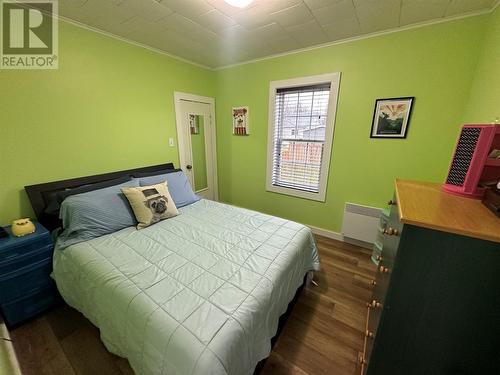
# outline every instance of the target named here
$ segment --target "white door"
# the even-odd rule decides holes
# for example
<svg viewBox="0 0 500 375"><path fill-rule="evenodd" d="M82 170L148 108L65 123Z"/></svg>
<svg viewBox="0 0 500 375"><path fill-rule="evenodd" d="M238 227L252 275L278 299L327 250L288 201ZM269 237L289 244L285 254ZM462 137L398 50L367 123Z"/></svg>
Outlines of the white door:
<svg viewBox="0 0 500 375"><path fill-rule="evenodd" d="M214 111L213 99L208 98L204 101L196 100L189 100L194 98L203 99L199 97L194 97L188 94L176 93L176 108L177 130L179 148L180 168L186 173L195 193L207 199L217 200L218 196L217 191L216 159L215 138L215 128L213 119Z"/></svg>

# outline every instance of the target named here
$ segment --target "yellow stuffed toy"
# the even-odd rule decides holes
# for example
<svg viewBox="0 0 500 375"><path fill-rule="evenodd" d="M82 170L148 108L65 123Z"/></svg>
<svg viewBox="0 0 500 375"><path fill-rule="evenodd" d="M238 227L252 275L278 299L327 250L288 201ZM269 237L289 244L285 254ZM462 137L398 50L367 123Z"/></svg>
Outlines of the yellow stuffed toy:
<svg viewBox="0 0 500 375"><path fill-rule="evenodd" d="M19 237L29 234L34 233L36 229L35 226L32 221L28 218L26 218L22 219L14 220L11 227L12 233L14 236Z"/></svg>

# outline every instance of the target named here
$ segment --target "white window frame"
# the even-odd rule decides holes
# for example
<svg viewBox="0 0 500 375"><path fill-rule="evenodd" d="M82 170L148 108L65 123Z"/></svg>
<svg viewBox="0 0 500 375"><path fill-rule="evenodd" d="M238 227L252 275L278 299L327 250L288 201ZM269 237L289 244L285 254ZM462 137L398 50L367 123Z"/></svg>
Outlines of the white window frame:
<svg viewBox="0 0 500 375"><path fill-rule="evenodd" d="M270 82L269 97L268 140L267 170L266 185L266 191L273 192L303 198L318 201L325 202L330 164L331 154L337 107L338 96L341 72L332 73ZM330 94L329 99L325 133L325 141L320 172L319 190L317 193L304 191L292 188L278 186L272 185L275 123L275 112L276 94L278 89L289 88L312 85L324 84L330 82Z"/></svg>

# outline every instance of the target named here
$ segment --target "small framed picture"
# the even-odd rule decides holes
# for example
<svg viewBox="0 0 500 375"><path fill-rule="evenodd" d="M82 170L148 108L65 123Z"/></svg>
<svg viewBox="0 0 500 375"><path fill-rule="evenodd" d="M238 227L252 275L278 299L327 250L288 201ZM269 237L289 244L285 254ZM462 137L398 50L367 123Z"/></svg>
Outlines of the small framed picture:
<svg viewBox="0 0 500 375"><path fill-rule="evenodd" d="M232 108L233 124L233 135L249 135L249 107L244 107L238 107Z"/></svg>
<svg viewBox="0 0 500 375"><path fill-rule="evenodd" d="M399 98L376 99L370 138L406 138L414 97L403 97Z"/></svg>

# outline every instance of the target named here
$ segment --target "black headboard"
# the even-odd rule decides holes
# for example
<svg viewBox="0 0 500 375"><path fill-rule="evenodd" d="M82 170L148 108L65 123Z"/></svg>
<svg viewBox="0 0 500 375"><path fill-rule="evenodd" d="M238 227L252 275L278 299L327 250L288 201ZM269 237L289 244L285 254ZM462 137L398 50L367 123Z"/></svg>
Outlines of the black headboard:
<svg viewBox="0 0 500 375"><path fill-rule="evenodd" d="M136 173L152 173L169 169L174 169L174 163L163 164L113 172L90 176L74 178L65 180L26 186L24 186L38 221L46 228L51 231L60 227L60 220L52 215L47 215L45 211L48 204L47 197L49 194L85 185L89 185L114 179L125 176L130 176L134 177Z"/></svg>

